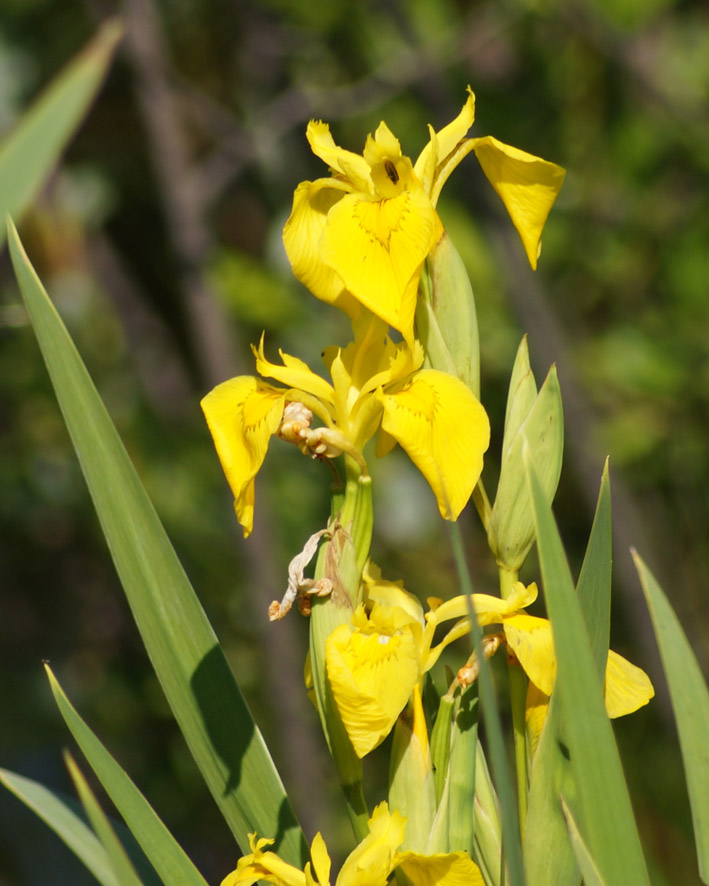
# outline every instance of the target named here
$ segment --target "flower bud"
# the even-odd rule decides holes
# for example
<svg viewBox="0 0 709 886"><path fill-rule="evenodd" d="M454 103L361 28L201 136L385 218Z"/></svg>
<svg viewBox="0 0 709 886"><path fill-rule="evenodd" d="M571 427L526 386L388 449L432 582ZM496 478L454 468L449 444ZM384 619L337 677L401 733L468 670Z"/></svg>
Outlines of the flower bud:
<svg viewBox="0 0 709 886"><path fill-rule="evenodd" d="M508 397L503 444L500 478L488 529L488 541L499 565L516 573L523 563L534 541L534 520L522 456L524 444L528 443L537 475L548 500L552 501L558 484L563 454L563 416L561 396L555 366L551 368L541 389L537 394L536 385L529 363L526 336L519 348L512 375Z"/></svg>
<svg viewBox="0 0 709 886"><path fill-rule="evenodd" d="M427 259L430 278L430 292L420 295L416 316L418 336L424 347L427 359L432 367L456 376L466 383L475 395L479 398L480 384L480 360L478 330L474 296L465 266L447 233L445 232Z"/></svg>

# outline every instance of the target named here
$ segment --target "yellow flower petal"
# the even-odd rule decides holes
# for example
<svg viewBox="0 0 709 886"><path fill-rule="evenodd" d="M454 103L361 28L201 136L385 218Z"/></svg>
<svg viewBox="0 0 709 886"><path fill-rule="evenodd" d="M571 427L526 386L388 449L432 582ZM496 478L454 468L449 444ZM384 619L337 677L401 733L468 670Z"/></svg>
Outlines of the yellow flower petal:
<svg viewBox="0 0 709 886"><path fill-rule="evenodd" d="M320 179L313 182L307 181L301 183L295 191L292 210L283 230L283 243L294 274L316 297L343 310L351 317L356 316L360 305L346 290L342 279L322 258L319 250L320 238L327 222L328 211L352 189L346 183L333 179Z"/></svg>
<svg viewBox="0 0 709 886"><path fill-rule="evenodd" d="M504 620L504 631L509 648L513 651L530 680L546 695L551 695L556 671L556 664L551 627L549 620L520 613Z"/></svg>
<svg viewBox="0 0 709 886"><path fill-rule="evenodd" d="M607 664L604 688L606 709L609 717L614 718L631 713L648 703L655 693L651 682L646 673L610 649Z"/></svg>
<svg viewBox="0 0 709 886"><path fill-rule="evenodd" d="M263 376L273 378L292 388L309 393L325 404L334 404L334 392L332 387L325 379L313 372L305 362L279 350L279 354L283 362L282 366L272 363L265 358L264 347L264 337L262 336L258 349L253 348L256 359L256 368L259 374Z"/></svg>
<svg viewBox="0 0 709 886"><path fill-rule="evenodd" d="M512 594L507 599L485 594L473 594L473 603L478 621L482 626L498 623L503 621L504 616L510 615L534 602L538 593L536 583L531 583L528 587L518 581ZM464 618L468 616L468 603L465 595L460 595L446 601L436 608L433 616L437 624L455 618Z"/></svg>
<svg viewBox="0 0 709 886"><path fill-rule="evenodd" d="M411 629L407 628L393 635L373 633L366 634L347 625L340 625L328 638L326 645L326 665L328 678L345 728L357 754L361 758L377 746L390 732L399 714L406 704L419 677L419 658L418 647Z"/></svg>
<svg viewBox="0 0 709 886"><path fill-rule="evenodd" d="M549 704L549 696L543 693L531 680L528 685L525 709L525 717L528 745L532 759L536 753L547 716Z"/></svg>
<svg viewBox="0 0 709 886"><path fill-rule="evenodd" d="M329 884L329 880L331 867L331 860L324 841L320 832L317 832L313 840L311 846L311 857L312 867L315 872L315 876L318 883L323 884Z"/></svg>
<svg viewBox="0 0 709 886"><path fill-rule="evenodd" d="M256 835L250 835L252 853L244 856L238 861L236 870L230 874L222 881L221 886L250 886L258 881L262 881L279 886L306 886L306 877L302 871L283 861L276 853L269 851L264 852L263 847L271 844L275 841L271 839L261 839L256 842L253 838Z"/></svg>
<svg viewBox="0 0 709 886"><path fill-rule="evenodd" d="M270 438L278 429L282 418L286 393L252 376L241 376L220 384L202 399L201 403L221 464L234 496L237 516L244 530L245 538L249 535L253 526L254 485L253 479L263 463Z"/></svg>
<svg viewBox="0 0 709 886"><path fill-rule="evenodd" d="M415 173L424 186L426 193L430 194L431 182L426 186L427 179L432 179L432 175L426 175L431 164L431 156L434 155L433 171L453 151L458 143L463 139L474 122L475 114L475 95L468 86L468 97L460 113L451 123L444 127L432 137L417 159L414 168Z"/></svg>
<svg viewBox="0 0 709 886"><path fill-rule="evenodd" d="M400 444L428 481L437 499L441 516L451 520L456 519L467 502L482 470L483 455L489 444L490 427L486 412L467 386L458 379L437 370L422 370L414 375L409 384L396 394L382 393L384 405L382 428Z"/></svg>
<svg viewBox="0 0 709 886"><path fill-rule="evenodd" d="M370 832L350 854L346 860L336 880L336 886L385 886L389 876L395 865L395 851L403 842L406 822L406 818L397 811L390 813L386 802L381 802L374 810L368 824Z"/></svg>
<svg viewBox="0 0 709 886"><path fill-rule="evenodd" d="M501 142L491 136L471 140L473 148L486 176L502 200L522 240L530 264L535 270L541 247L541 234L547 217L564 181L565 171L559 166Z"/></svg>
<svg viewBox="0 0 709 886"><path fill-rule="evenodd" d="M384 607L394 607L403 611L407 614L409 623L415 623L423 625L424 621L423 609L419 599L404 588L401 580L394 582L383 579L379 567L368 560L363 576L366 601L378 604L380 609Z"/></svg>
<svg viewBox="0 0 709 886"><path fill-rule="evenodd" d="M424 855L409 851L398 853L396 857L399 866L411 882L412 886L484 886L485 882L477 865L471 860L466 852L461 851L445 854Z"/></svg>
<svg viewBox="0 0 709 886"><path fill-rule="evenodd" d="M329 126L321 121L310 121L306 131L306 136L314 154L326 163L330 168L344 176L352 187L356 190L372 194L373 190L370 175L370 168L364 157L336 146L329 129Z"/></svg>
<svg viewBox="0 0 709 886"><path fill-rule="evenodd" d="M425 194L418 190L404 191L396 198L371 201L358 194L349 194L333 205L328 214L327 223L320 239L320 256L343 281L346 288L361 304L401 332L405 339L412 340L417 289L422 263L443 234L443 226Z"/></svg>

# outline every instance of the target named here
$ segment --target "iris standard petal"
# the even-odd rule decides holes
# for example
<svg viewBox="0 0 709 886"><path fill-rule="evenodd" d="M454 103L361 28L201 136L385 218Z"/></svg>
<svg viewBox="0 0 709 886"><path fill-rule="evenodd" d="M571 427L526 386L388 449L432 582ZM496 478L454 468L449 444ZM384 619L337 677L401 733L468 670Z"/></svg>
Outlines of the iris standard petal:
<svg viewBox="0 0 709 886"><path fill-rule="evenodd" d="M415 173L425 188L426 170L432 165L434 169L454 150L456 146L466 135L468 131L473 124L475 116L475 95L468 86L468 97L461 111L455 119L435 134L435 139L432 137L417 159L414 168ZM436 155L433 164L430 159L432 152Z"/></svg>
<svg viewBox="0 0 709 886"><path fill-rule="evenodd" d="M306 136L314 154L326 163L332 170L341 175L347 180L354 190L372 194L372 185L370 175L370 167L363 156L341 148L335 144L328 125L321 121L310 121L306 131Z"/></svg>
<svg viewBox="0 0 709 886"><path fill-rule="evenodd" d="M414 374L410 382L399 392L381 394L385 409L381 428L401 445L429 483L437 499L441 516L455 521L467 502L482 470L483 456L489 445L490 426L485 410L466 385L457 378L436 370L424 370Z"/></svg>
<svg viewBox="0 0 709 886"><path fill-rule="evenodd" d="M502 200L522 240L531 267L535 270L541 247L541 235L547 217L564 181L565 171L560 166L503 143L491 136L471 140L478 160L486 176Z"/></svg>
<svg viewBox="0 0 709 886"><path fill-rule="evenodd" d="M253 479L263 463L270 438L278 429L282 418L286 393L252 376L240 376L220 384L202 399L201 404L224 472L234 495L236 512L246 537L250 534L253 524Z"/></svg>
<svg viewBox="0 0 709 886"><path fill-rule="evenodd" d="M264 351L264 339L262 335L258 349L253 348L256 359L256 368L260 375L276 379L289 387L311 394L323 403L332 405L334 401L334 391L332 387L325 379L313 372L307 364L298 358L279 351L283 365L274 364L267 360Z"/></svg>
<svg viewBox="0 0 709 886"><path fill-rule="evenodd" d="M357 194L346 195L330 209L320 243L320 256L342 280L347 290L364 306L403 334L408 341L412 339L417 287L423 261L444 233L439 217L422 190L407 191L394 198L375 201L368 200Z"/></svg>

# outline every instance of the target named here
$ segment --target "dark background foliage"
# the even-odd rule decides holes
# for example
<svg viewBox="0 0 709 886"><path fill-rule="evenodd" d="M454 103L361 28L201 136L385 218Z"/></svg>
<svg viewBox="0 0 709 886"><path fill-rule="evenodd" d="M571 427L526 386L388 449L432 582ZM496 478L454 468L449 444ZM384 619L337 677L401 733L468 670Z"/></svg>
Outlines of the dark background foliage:
<svg viewBox="0 0 709 886"><path fill-rule="evenodd" d="M707 586L709 363L708 145L709 13L697 0L509 0L505 2L290 0L124 0L120 2L3 0L0 39L0 134L110 13L122 16L128 33L96 106L21 231L31 257L71 329L221 639L273 750L309 836L317 829L346 848L348 835L330 816L337 799L324 747L301 688L306 626L297 614L274 626L266 623L266 604L282 594L287 561L327 518L327 471L276 442L258 482L256 531L246 544L239 538L227 490L199 411L199 399L213 384L252 367L248 346L265 329L270 354L279 346L317 365L323 345L346 341L346 323L292 280L279 235L297 182L326 174L303 138L309 117L329 120L338 143L359 152L367 134L384 118L414 157L426 141L426 123L441 127L460 110L469 83L477 94L476 135L490 134L567 167L567 180L546 229L540 269L533 275L503 209L472 158L457 170L441 200L440 212L469 268L479 307L483 360L483 399L495 427L486 473L493 488L509 374L519 338L527 331L538 380L557 362L566 412L566 458L556 509L575 570L580 563L605 456L610 454L615 513L614 647L651 672L659 694L651 706L615 725L656 884L696 882L689 815L676 739L651 632L627 549L635 544L665 585L704 667L709 665ZM238 854L188 756L153 675L118 584L5 256L0 257L0 617L1 695L0 764L70 792L59 751L70 742L49 695L40 661L50 659L74 702L145 792L211 881L219 882ZM391 456L377 470L375 559L421 596L451 595L451 563L433 497L403 457ZM0 884L82 883L90 880L60 843L10 796L0 796ZM494 592L496 576L473 512L463 516L477 589Z"/></svg>

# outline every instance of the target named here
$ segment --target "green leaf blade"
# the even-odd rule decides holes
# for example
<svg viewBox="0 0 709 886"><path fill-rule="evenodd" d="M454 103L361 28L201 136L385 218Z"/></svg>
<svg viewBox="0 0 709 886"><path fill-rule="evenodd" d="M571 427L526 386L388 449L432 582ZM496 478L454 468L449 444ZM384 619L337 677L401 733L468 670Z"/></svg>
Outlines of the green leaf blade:
<svg viewBox="0 0 709 886"><path fill-rule="evenodd" d="M704 883L709 883L709 690L691 646L664 592L647 566L637 553L632 553L649 609L665 672L678 731L681 751L690 801L700 877Z"/></svg>
<svg viewBox="0 0 709 886"><path fill-rule="evenodd" d="M253 832L275 839L278 853L288 862L299 865L306 845L269 752L238 687L216 637L80 357L63 324L25 254L14 226L9 222L9 244L15 272L118 573L144 643L179 726L211 792L240 846L248 847L248 833Z"/></svg>
<svg viewBox="0 0 709 886"><path fill-rule="evenodd" d="M72 734L101 783L158 874L165 883L178 882L184 886L207 886L206 882L149 804L125 772L113 758L78 714L49 667L45 665L53 695L61 713Z"/></svg>
<svg viewBox="0 0 709 886"><path fill-rule="evenodd" d="M122 27L114 20L106 23L95 37L85 48L54 80L25 114L0 149L0 213L3 218L7 213L18 219L28 207L51 172L88 109L103 81L122 33ZM3 226L0 230L0 247L4 244L6 232Z"/></svg>
<svg viewBox="0 0 709 886"><path fill-rule="evenodd" d="M0 782L50 827L94 876L102 886L119 886L105 849L98 838L88 826L57 794L35 781L4 769L0 769Z"/></svg>
<svg viewBox="0 0 709 886"><path fill-rule="evenodd" d="M565 751L566 741L563 734L558 696L552 695L547 718L531 770L529 801L525 846L525 865L529 886L575 886L578 882L578 848L568 839L571 832L562 812L560 797L574 795L573 777ZM608 656L612 559L612 541L609 474L607 464L604 470L594 519L577 587L578 600L585 619L598 672ZM549 858L555 859L552 872L549 865Z"/></svg>
<svg viewBox="0 0 709 886"><path fill-rule="evenodd" d="M540 564L547 608L552 625L557 666L555 690L559 695L577 795L574 799L579 811L580 832L604 880L611 884L631 883L636 886L650 883L617 748L605 708L602 687L580 604L576 594L560 536L549 504L527 452L525 460L535 521Z"/></svg>
<svg viewBox="0 0 709 886"><path fill-rule="evenodd" d="M89 786L70 754L65 753L65 762L90 822L105 851L112 870L120 886L142 886L141 881L110 823L100 806Z"/></svg>

